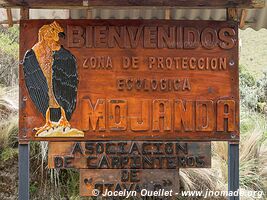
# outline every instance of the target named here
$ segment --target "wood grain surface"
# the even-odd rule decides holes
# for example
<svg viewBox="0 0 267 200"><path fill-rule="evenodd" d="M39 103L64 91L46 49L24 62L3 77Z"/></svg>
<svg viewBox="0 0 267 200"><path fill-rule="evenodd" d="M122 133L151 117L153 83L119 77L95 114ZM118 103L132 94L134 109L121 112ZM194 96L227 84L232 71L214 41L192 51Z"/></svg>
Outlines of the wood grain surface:
<svg viewBox="0 0 267 200"><path fill-rule="evenodd" d="M187 8L189 7L194 8L231 8L235 7L246 8L255 8L264 7L264 1L260 0L234 0L230 1L220 0L215 0L211 1L207 0L186 0L188 1L180 0L122 0L92 0L88 1L84 0L49 0L45 1L41 0L5 0L0 2L0 5L6 7L17 7L40 8L76 8L85 9L89 6L103 6L101 7L113 6L167 6Z"/></svg>
<svg viewBox="0 0 267 200"><path fill-rule="evenodd" d="M239 140L239 96L238 63L238 32L237 23L221 21L183 21L161 20L56 20L65 30L66 38L61 40L61 44L71 52L77 58L79 79L77 105L70 122L73 127L85 132L84 138L36 138L32 128L42 126L45 120L35 107L29 96L24 80L22 66L20 66L20 115L19 138L21 143L31 140L67 141L96 140L186 140L205 141L220 140L235 141ZM53 20L22 20L20 26L20 58L22 62L25 53L37 42L38 30L45 24L50 24Z"/></svg>
<svg viewBox="0 0 267 200"><path fill-rule="evenodd" d="M180 189L179 176L179 170L163 170L165 169L157 170L116 170L112 169L102 170L95 170L81 169L80 172L80 196L101 196L108 197L111 192L117 191L125 192L120 195L127 196L127 190L130 197L151 196L158 196L159 198L170 199L174 196L179 193ZM99 194L96 195L94 189L98 190ZM155 191L157 193L152 194L151 191ZM148 192L149 190L150 194Z"/></svg>
<svg viewBox="0 0 267 200"><path fill-rule="evenodd" d="M172 142L150 141L93 141L95 142L90 141L86 142L49 142L48 159L48 167L60 169L65 168L90 169L166 169L193 168L207 168L211 167L211 142Z"/></svg>

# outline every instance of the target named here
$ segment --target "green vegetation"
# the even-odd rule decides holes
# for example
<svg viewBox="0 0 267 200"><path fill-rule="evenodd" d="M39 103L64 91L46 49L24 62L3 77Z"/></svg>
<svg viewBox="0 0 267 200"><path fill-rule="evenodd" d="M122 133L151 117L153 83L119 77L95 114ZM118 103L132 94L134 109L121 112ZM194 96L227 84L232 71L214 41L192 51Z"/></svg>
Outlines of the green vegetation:
<svg viewBox="0 0 267 200"><path fill-rule="evenodd" d="M19 57L18 56L18 52L19 46L18 41L19 35L19 31L18 26L15 26L11 28L7 28L1 27L0 32L0 36L1 40L0 41L0 45L1 51L15 58Z"/></svg>
<svg viewBox="0 0 267 200"><path fill-rule="evenodd" d="M3 87L9 86L7 87L13 86L17 86L18 84L18 60L19 46L18 42L19 34L18 26L14 26L13 28L9 28L9 29L2 26L0 28L0 81L0 85L5 86Z"/></svg>
<svg viewBox="0 0 267 200"><path fill-rule="evenodd" d="M267 111L267 74L263 71L267 69L267 30L256 31L249 29L245 31L240 31L242 42L240 65L240 87L241 109L241 132L240 155L240 184L242 190L263 190L267 195L267 125L266 121ZM11 199L16 199L17 193L17 158L18 152L17 148L18 120L18 86L18 27L14 27L10 29L0 26L0 82L1 86L0 91L0 167L6 171L0 173L1 187L6 188L5 192L0 191L0 199L4 199L5 195L9 195ZM77 170L47 170L47 142L31 142L31 179L30 190L32 199L68 199L75 200L92 198L83 198L79 197L79 174ZM181 188L187 190L227 190L227 143L223 142L212 142L213 153L212 164L212 169L180 169ZM13 175L6 176L8 173Z"/></svg>
<svg viewBox="0 0 267 200"><path fill-rule="evenodd" d="M1 154L0 160L4 161L4 162L10 159L12 159L18 155L18 149L8 147L4 149Z"/></svg>
<svg viewBox="0 0 267 200"><path fill-rule="evenodd" d="M240 100L241 100L240 104L242 109L241 112L245 111L246 112L252 111L256 111L263 114L267 112L267 103L266 105L267 99L267 72L262 74L260 78L256 79L255 75L248 70L245 66L241 65L240 66Z"/></svg>

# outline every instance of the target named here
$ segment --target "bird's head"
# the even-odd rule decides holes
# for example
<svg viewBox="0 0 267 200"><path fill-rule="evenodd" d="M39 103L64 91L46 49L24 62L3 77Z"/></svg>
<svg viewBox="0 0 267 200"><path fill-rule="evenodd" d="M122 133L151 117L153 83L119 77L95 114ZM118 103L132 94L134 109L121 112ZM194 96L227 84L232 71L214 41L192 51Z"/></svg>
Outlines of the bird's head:
<svg viewBox="0 0 267 200"><path fill-rule="evenodd" d="M64 30L55 20L53 23L46 25L42 26L39 30L38 37L38 42L42 42L46 45L53 51L59 50L60 48L59 37L65 37Z"/></svg>

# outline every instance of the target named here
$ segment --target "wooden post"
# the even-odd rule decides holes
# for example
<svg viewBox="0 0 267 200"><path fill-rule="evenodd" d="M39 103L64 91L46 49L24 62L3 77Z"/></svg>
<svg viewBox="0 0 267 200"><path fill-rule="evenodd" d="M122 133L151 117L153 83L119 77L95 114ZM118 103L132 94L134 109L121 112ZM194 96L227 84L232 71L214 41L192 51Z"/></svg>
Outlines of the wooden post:
<svg viewBox="0 0 267 200"><path fill-rule="evenodd" d="M229 142L228 145L228 191L232 191L233 192L239 190L239 143L233 143ZM233 196L229 197L229 200L238 200L240 199L240 195L238 193L238 196Z"/></svg>
<svg viewBox="0 0 267 200"><path fill-rule="evenodd" d="M171 12L170 8L166 8L165 11L165 18L166 20L170 20L171 16Z"/></svg>
<svg viewBox="0 0 267 200"><path fill-rule="evenodd" d="M227 20L230 21L238 21L238 12L237 8L227 8Z"/></svg>
<svg viewBox="0 0 267 200"><path fill-rule="evenodd" d="M93 17L92 13L92 9L90 7L87 11L87 19L92 19L92 15Z"/></svg>
<svg viewBox="0 0 267 200"><path fill-rule="evenodd" d="M19 195L18 199L21 200L28 200L29 198L29 184L30 180L29 175L29 163L30 165L29 156L30 148L28 143L26 144L19 144L19 192L18 196ZM20 18L21 20L25 20L29 19L29 8L25 7L22 7L20 10Z"/></svg>
<svg viewBox="0 0 267 200"><path fill-rule="evenodd" d="M12 27L13 25L13 21L12 12L11 8L8 8L6 9L8 22L9 27Z"/></svg>
<svg viewBox="0 0 267 200"><path fill-rule="evenodd" d="M239 143L236 143L228 142L228 189L229 193L231 191L233 192L238 190L239 188ZM228 8L227 11L227 20L232 21L238 21L238 12L237 8ZM233 196L229 197L229 200L238 200L240 199L240 195L238 192L238 196Z"/></svg>
<svg viewBox="0 0 267 200"><path fill-rule="evenodd" d="M20 9L20 18L21 20L25 20L29 19L29 8L23 7Z"/></svg>
<svg viewBox="0 0 267 200"><path fill-rule="evenodd" d="M29 162L30 164L29 157L29 152L30 150L28 142L27 144L19 144L19 190L18 192L19 198L17 199L22 200L28 200L29 198L29 179L30 181L29 174Z"/></svg>
<svg viewBox="0 0 267 200"><path fill-rule="evenodd" d="M241 14L239 26L240 29L241 27L241 29L245 27L245 22L247 15L247 9L242 9Z"/></svg>

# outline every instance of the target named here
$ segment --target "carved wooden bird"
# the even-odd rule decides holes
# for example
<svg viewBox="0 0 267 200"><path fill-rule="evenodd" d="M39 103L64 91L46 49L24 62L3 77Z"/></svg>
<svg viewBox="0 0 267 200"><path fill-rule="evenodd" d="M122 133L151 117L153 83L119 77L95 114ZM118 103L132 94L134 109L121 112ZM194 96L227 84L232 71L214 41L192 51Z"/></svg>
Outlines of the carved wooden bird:
<svg viewBox="0 0 267 200"><path fill-rule="evenodd" d="M78 82L77 65L75 57L70 52L60 45L60 36L65 38L64 29L56 22L50 23L52 24L42 26L39 30L38 37L38 41L31 49L26 52L23 63L24 76L27 89L32 100L36 107L42 114L45 117L46 121L45 125L39 128L35 128L36 132L36 136L41 132L50 130L52 128L61 126L65 132L66 127L70 127L69 121L76 106L77 90Z"/></svg>

